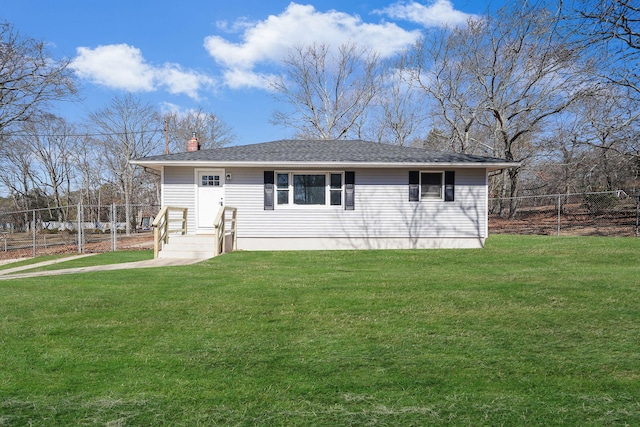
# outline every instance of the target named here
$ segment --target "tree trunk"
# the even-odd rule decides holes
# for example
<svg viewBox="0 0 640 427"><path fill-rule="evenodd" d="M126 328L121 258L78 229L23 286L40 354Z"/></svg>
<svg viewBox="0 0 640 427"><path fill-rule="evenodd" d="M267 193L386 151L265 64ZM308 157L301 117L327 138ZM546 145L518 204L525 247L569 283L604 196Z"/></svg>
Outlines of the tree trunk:
<svg viewBox="0 0 640 427"><path fill-rule="evenodd" d="M514 219L517 211L518 182L519 168L514 167L514 168L509 169L508 173L509 181L509 188L510 192L509 199L509 206L508 219Z"/></svg>

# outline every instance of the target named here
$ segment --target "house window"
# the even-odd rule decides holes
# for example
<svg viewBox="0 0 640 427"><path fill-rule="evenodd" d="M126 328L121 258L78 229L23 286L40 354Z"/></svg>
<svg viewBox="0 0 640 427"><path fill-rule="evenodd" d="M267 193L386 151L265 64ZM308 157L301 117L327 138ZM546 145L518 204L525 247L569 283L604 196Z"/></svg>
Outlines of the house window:
<svg viewBox="0 0 640 427"><path fill-rule="evenodd" d="M421 184L420 182L421 195L421 199L442 199L442 186L443 176L442 172L422 172L420 176Z"/></svg>
<svg viewBox="0 0 640 427"><path fill-rule="evenodd" d="M326 205L326 174L292 174L293 180L293 203L296 205Z"/></svg>
<svg viewBox="0 0 640 427"><path fill-rule="evenodd" d="M289 196L289 173L277 173L277 204L284 205L288 204Z"/></svg>
<svg viewBox="0 0 640 427"><path fill-rule="evenodd" d="M276 191L277 195L276 200L277 205L282 206L341 206L343 202L343 185L344 181L342 172L338 173L333 172L321 173L285 172L276 172Z"/></svg>
<svg viewBox="0 0 640 427"><path fill-rule="evenodd" d="M330 206L344 206L344 210L355 210L355 171L335 172L316 172L264 171L264 210L274 210L276 205L282 208Z"/></svg>
<svg viewBox="0 0 640 427"><path fill-rule="evenodd" d="M342 205L342 174L332 173L330 176L330 204L334 206L338 206Z"/></svg>
<svg viewBox="0 0 640 427"><path fill-rule="evenodd" d="M455 199L455 171L435 172L431 172L409 171L409 201L432 200L443 200L446 202L453 202Z"/></svg>
<svg viewBox="0 0 640 427"><path fill-rule="evenodd" d="M210 186L220 186L220 176L218 175L202 175L201 180L201 186L205 187Z"/></svg>

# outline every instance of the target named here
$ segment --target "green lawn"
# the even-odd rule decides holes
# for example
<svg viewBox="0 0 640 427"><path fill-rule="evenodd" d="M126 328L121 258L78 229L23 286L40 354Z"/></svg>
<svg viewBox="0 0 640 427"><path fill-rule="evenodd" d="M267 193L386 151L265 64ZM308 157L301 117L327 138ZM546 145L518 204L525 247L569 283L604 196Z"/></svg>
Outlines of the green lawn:
<svg viewBox="0 0 640 427"><path fill-rule="evenodd" d="M0 282L0 426L103 425L113 426L168 425L305 426L542 425L640 425L640 238L572 238L492 236L484 250L293 252L238 252L186 267L113 271Z"/></svg>

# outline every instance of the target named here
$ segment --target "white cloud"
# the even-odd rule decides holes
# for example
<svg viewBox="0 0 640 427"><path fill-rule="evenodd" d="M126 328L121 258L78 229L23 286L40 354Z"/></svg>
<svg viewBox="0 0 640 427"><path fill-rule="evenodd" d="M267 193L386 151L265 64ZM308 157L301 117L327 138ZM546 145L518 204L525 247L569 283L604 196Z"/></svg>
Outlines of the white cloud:
<svg viewBox="0 0 640 427"><path fill-rule="evenodd" d="M309 45L313 43L324 43L335 48L346 42L352 42L362 47L374 49L383 57L388 57L413 43L419 36L419 32L405 30L392 23L371 24L363 22L361 17L333 10L326 12L318 12L313 6L291 3L280 15L271 15L266 19L249 26L245 20L240 23L244 30L241 43L233 43L219 36L210 36L205 39L204 46L212 57L225 68L225 83L231 87L256 87L265 88L265 79L258 73L254 72L254 67L261 64L275 64L286 56L291 47Z"/></svg>
<svg viewBox="0 0 640 427"><path fill-rule="evenodd" d="M222 20L216 21L216 28L224 32L233 33L241 32L248 28L249 28L256 24L246 19L246 17L242 17L237 19L230 25L226 20Z"/></svg>
<svg viewBox="0 0 640 427"><path fill-rule="evenodd" d="M198 100L198 93L202 88L211 87L215 84L215 80L204 74L189 70L184 70L177 64L166 63L161 66L154 66L147 63L139 49L125 44L99 46L94 49L83 47L76 48L78 54L71 65L78 76L107 87L135 92L149 92L164 88L172 94L183 94Z"/></svg>
<svg viewBox="0 0 640 427"><path fill-rule="evenodd" d="M392 22L366 23L360 16L334 10L322 12L309 5L303 5L291 2L281 13L253 23L242 17L231 23L223 21L215 23L221 32L239 34L240 41L232 41L219 35L213 35L205 38L203 46L221 68L220 73L223 83L232 88L252 88L268 89L267 82L272 66L278 66L293 46L302 46L318 43L326 44L335 49L347 42L376 51L383 58L392 56L420 38L420 30L406 30ZM162 89L173 94L184 94L197 100L202 90L214 90L220 83L210 76L173 63L153 64L146 61L140 49L127 44L116 44L94 47L79 47L72 66L78 76L103 86L135 92L150 92ZM471 15L455 10L450 0L433 0L427 5L411 0L401 0L386 8L373 12L390 18L409 21L426 26L463 25Z"/></svg>
<svg viewBox="0 0 640 427"><path fill-rule="evenodd" d="M145 62L139 49L125 44L116 45L100 46L94 49L83 47L76 48L78 55L73 61L71 65L79 77L91 80L96 83L109 87L119 88L135 92L153 90L153 70Z"/></svg>
<svg viewBox="0 0 640 427"><path fill-rule="evenodd" d="M376 13L383 14L395 19L400 19L420 24L426 27L431 27L454 26L465 25L469 18L478 18L478 16L465 13L454 9L450 0L435 0L426 5L414 1L402 2L398 2L386 8L376 11Z"/></svg>
<svg viewBox="0 0 640 427"><path fill-rule="evenodd" d="M186 117L196 112L196 109L188 108L184 108L181 106L173 103L167 102L160 102L159 106L161 114L165 115L166 114L174 114L181 119Z"/></svg>
<svg viewBox="0 0 640 427"><path fill-rule="evenodd" d="M209 87L213 87L215 83L214 79L206 75L192 71L184 71L179 65L173 64L166 64L161 68L156 70L156 76L159 85L167 87L168 91L173 94L185 94L194 99L198 99L198 93L202 88Z"/></svg>
<svg viewBox="0 0 640 427"><path fill-rule="evenodd" d="M255 71L238 68L229 68L224 73L224 80L227 85L232 88L252 87L265 89L269 89L268 82L272 76L266 74L254 72Z"/></svg>

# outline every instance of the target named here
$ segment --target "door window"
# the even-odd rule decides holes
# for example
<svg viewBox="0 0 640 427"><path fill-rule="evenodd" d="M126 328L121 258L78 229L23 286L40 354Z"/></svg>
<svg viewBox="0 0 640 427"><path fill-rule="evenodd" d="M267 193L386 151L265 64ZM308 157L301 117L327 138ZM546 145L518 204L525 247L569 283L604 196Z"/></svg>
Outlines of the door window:
<svg viewBox="0 0 640 427"><path fill-rule="evenodd" d="M220 186L220 175L202 175L201 180L201 186L205 187L209 186L213 186L216 187Z"/></svg>

